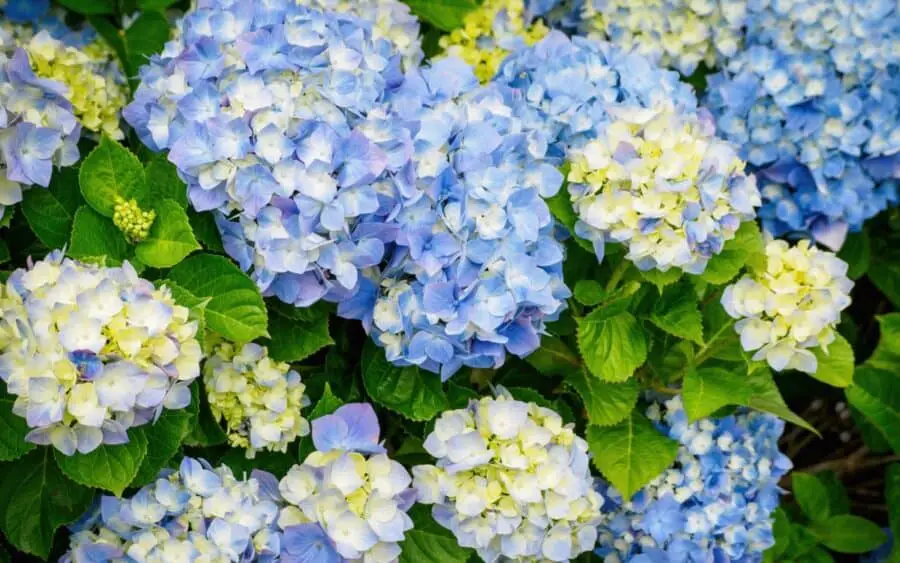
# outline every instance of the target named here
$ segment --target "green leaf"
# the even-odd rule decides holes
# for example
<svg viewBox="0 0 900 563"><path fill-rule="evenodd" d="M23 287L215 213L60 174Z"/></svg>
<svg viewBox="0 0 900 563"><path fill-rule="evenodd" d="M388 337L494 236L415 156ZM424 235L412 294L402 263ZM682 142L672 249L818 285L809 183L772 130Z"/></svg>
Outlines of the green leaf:
<svg viewBox="0 0 900 563"><path fill-rule="evenodd" d="M91 262L109 266L118 266L127 258L128 246L124 237L111 221L99 214L88 206L84 205L76 212L72 228L72 234L67 254L73 258L87 262Z"/></svg>
<svg viewBox="0 0 900 563"><path fill-rule="evenodd" d="M59 467L66 476L77 483L90 487L108 490L119 496L135 478L148 451L147 438L142 430L135 428L128 433L129 442L121 445L102 445L88 454L76 453L69 457L54 449L54 456Z"/></svg>
<svg viewBox="0 0 900 563"><path fill-rule="evenodd" d="M135 199L142 208L148 208L150 194L143 168L137 157L120 144L104 135L99 144L85 159L80 167L79 178L81 192L88 204L101 215L112 218L117 196L127 200Z"/></svg>
<svg viewBox="0 0 900 563"><path fill-rule="evenodd" d="M830 511L832 515L845 514L850 512L850 500L846 489L835 472L828 470L816 474L815 476L825 488L827 492Z"/></svg>
<svg viewBox="0 0 900 563"><path fill-rule="evenodd" d="M8 246L4 240L0 240L0 264L4 263L9 262L10 258L11 258L10 253Z"/></svg>
<svg viewBox="0 0 900 563"><path fill-rule="evenodd" d="M135 253L137 258L149 266L157 268L169 268L176 265L192 252L201 248L195 238L186 213L179 203L169 199L163 199L154 205L157 215L146 239L136 246Z"/></svg>
<svg viewBox="0 0 900 563"><path fill-rule="evenodd" d="M895 307L900 308L900 253L894 252L885 257L878 253L875 254L880 258L870 263L867 273L869 278L875 285L890 301Z"/></svg>
<svg viewBox="0 0 900 563"><path fill-rule="evenodd" d="M24 191L21 206L22 213L35 235L50 249L62 248L68 243L76 211L84 202L79 190L77 168L67 167L56 171L50 183L49 189L30 189Z"/></svg>
<svg viewBox="0 0 900 563"><path fill-rule="evenodd" d="M176 167L161 154L155 154L144 170L148 186L150 186L153 198L157 200L163 200L167 199L177 202L181 208L188 208L187 185L178 177Z"/></svg>
<svg viewBox="0 0 900 563"><path fill-rule="evenodd" d="M888 512L890 528L894 538L900 537L900 464L895 463L887 467L885 474L885 501L888 508ZM900 542L895 541L894 545L888 561L895 562L900 560Z"/></svg>
<svg viewBox="0 0 900 563"><path fill-rule="evenodd" d="M853 349L843 336L837 333L835 341L828 345L827 355L820 347L816 347L813 351L818 361L818 365L815 373L810 376L834 387L844 388L852 384L854 372L854 356Z"/></svg>
<svg viewBox="0 0 900 563"><path fill-rule="evenodd" d="M224 444L227 440L227 436L212 414L205 391L199 381L195 381L191 386L192 398L192 404L197 405L197 421L184 441L185 445L206 447Z"/></svg>
<svg viewBox="0 0 900 563"><path fill-rule="evenodd" d="M866 365L890 371L900 372L900 313L893 313L876 317L878 321L880 330L880 336L878 345L870 358L866 361Z"/></svg>
<svg viewBox="0 0 900 563"><path fill-rule="evenodd" d="M195 296L210 299L206 309L206 318L209 328L236 342L246 342L268 335L267 328L268 321L266 307L255 283L225 257L202 253L193 255L181 262L169 272L168 278Z"/></svg>
<svg viewBox="0 0 900 563"><path fill-rule="evenodd" d="M822 521L813 522L809 528L822 544L830 549L839 553L845 553L860 554L872 551L887 541L887 536L877 524L861 517L850 515L837 515Z"/></svg>
<svg viewBox="0 0 900 563"><path fill-rule="evenodd" d="M665 272L655 269L640 272L641 277L647 281L655 285L660 293L662 293L665 287L675 283L681 279L684 273L678 268L671 268Z"/></svg>
<svg viewBox="0 0 900 563"><path fill-rule="evenodd" d="M760 373L747 376L747 382L752 391L746 406L762 411L767 412L819 435L818 431L801 417L792 411L786 404L771 374L767 369Z"/></svg>
<svg viewBox="0 0 900 563"><path fill-rule="evenodd" d="M779 507L773 513L773 532L775 543L766 553L767 555L771 552L776 560L782 556L787 550L791 543L792 529L791 523L787 515L783 509Z"/></svg>
<svg viewBox="0 0 900 563"><path fill-rule="evenodd" d="M578 302L586 306L594 306L602 302L605 295L605 291L602 285L598 282L594 280L578 280L574 286L573 295Z"/></svg>
<svg viewBox="0 0 900 563"><path fill-rule="evenodd" d="M245 449L230 448L219 461L231 469L236 477L243 479L249 477L254 470L262 470L273 474L279 479L287 474L290 469L297 463L296 454L292 452L275 452L264 450L258 451L252 459L247 458Z"/></svg>
<svg viewBox="0 0 900 563"><path fill-rule="evenodd" d="M578 221L578 217L572 205L567 189L564 186L554 197L544 199L549 209L555 218L563 225L567 228L576 243L583 249L590 253L590 255L595 257L595 251L592 243L580 237L575 234L575 225ZM429 0L421 0L425 2Z"/></svg>
<svg viewBox="0 0 900 563"><path fill-rule="evenodd" d="M464 387L453 382L452 380L447 383L447 394L451 410L452 409L459 409L466 408L470 401L474 399L478 399L479 395L476 391L468 387Z"/></svg>
<svg viewBox="0 0 900 563"><path fill-rule="evenodd" d="M597 308L579 322L578 331L578 344L586 365L593 375L608 382L620 382L628 380L637 368L643 364L647 357L647 341L645 333L637 321L630 313L624 312L611 317L606 316L603 308Z"/></svg>
<svg viewBox="0 0 900 563"><path fill-rule="evenodd" d="M727 405L748 405L753 390L748 383L748 375L744 373L735 373L729 370L713 367L707 367L689 371L683 380L683 398L685 410L690 421L706 418Z"/></svg>
<svg viewBox="0 0 900 563"><path fill-rule="evenodd" d="M764 241L758 227L754 221L747 221L742 224L732 240L726 242L722 251L710 260L705 271L700 276L703 280L716 285L724 284L730 281L738 274L745 264L754 269L760 269L765 268L766 261Z"/></svg>
<svg viewBox="0 0 900 563"><path fill-rule="evenodd" d="M831 511L828 491L824 484L818 480L816 476L804 473L794 472L791 478L793 496L806 516L813 521L827 520L831 515Z"/></svg>
<svg viewBox="0 0 900 563"><path fill-rule="evenodd" d="M566 383L573 388L583 401L590 424L601 427L614 425L627 418L638 402L639 384L634 378L622 383L608 383L597 379L591 376L584 370L579 370L570 374L566 379Z"/></svg>
<svg viewBox="0 0 900 563"><path fill-rule="evenodd" d="M864 230L857 233L850 233L837 255L849 265L847 276L854 280L861 278L865 274L869 267L871 258L871 247L869 237L866 231Z"/></svg>
<svg viewBox="0 0 900 563"><path fill-rule="evenodd" d="M363 356L363 379L366 390L374 401L414 421L429 421L442 411L449 409L449 401L442 389L440 378L437 374L425 372L414 366L398 367L390 364L384 355L383 350L368 341Z"/></svg>
<svg viewBox="0 0 900 563"><path fill-rule="evenodd" d="M590 425L587 430L587 439L595 467L622 493L623 499L630 499L634 493L651 481L674 462L678 451L678 443L661 434L648 419L633 410L631 416L614 426L606 428Z"/></svg>
<svg viewBox="0 0 900 563"><path fill-rule="evenodd" d="M863 365L856 369L854 385L847 388L845 392L849 403L859 411L872 425L876 427L887 440L895 452L900 452L900 388L900 375L869 365Z"/></svg>
<svg viewBox="0 0 900 563"><path fill-rule="evenodd" d="M405 532L405 540L399 545L402 549L398 563L466 563L474 552L470 549L461 547L455 537L451 532L435 522L430 513L430 508L422 504L414 504L408 513L413 522L413 528Z"/></svg>
<svg viewBox="0 0 900 563"><path fill-rule="evenodd" d="M701 346L703 342L703 323L696 294L690 282L683 282L678 284L667 287L654 305L649 320L660 329L677 337L694 342Z"/></svg>
<svg viewBox="0 0 900 563"><path fill-rule="evenodd" d="M340 398L333 394L329 383L325 382L324 391L315 406L307 417L309 421L331 414L345 403Z"/></svg>
<svg viewBox="0 0 900 563"><path fill-rule="evenodd" d="M0 397L0 461L11 461L21 457L35 448L34 444L25 441L25 437L30 430L24 418L17 415L12 412L14 401L13 397L4 392Z"/></svg>
<svg viewBox="0 0 900 563"><path fill-rule="evenodd" d="M176 3L179 0L138 0L138 5L141 10L149 11L154 10L161 11Z"/></svg>
<svg viewBox="0 0 900 563"><path fill-rule="evenodd" d="M53 461L52 448L39 448L17 461L5 470L3 490L6 508L2 523L2 528L7 540L20 550L45 559L49 556L56 530L61 526L75 520L88 508L93 498L93 491L67 479Z"/></svg>
<svg viewBox="0 0 900 563"><path fill-rule="evenodd" d="M188 213L189 220L196 238L202 243L205 248L215 253L224 254L224 247L221 240L221 236L216 225L213 214L209 212L198 213L189 208Z"/></svg>
<svg viewBox="0 0 900 563"><path fill-rule="evenodd" d="M144 433L147 443L147 453L142 461L134 480L130 483L130 487L139 487L147 484L155 480L160 470L166 466L179 450L182 444L196 422L199 404L195 399L187 408L174 410L166 409L155 423L148 424L138 429Z"/></svg>
<svg viewBox="0 0 900 563"><path fill-rule="evenodd" d="M329 333L329 317L327 311L322 310L308 320L300 320L286 316L276 309L269 312L269 332L272 336L271 340L267 343L271 357L276 360L286 362L299 362L309 357L323 348L335 344Z"/></svg>
<svg viewBox="0 0 900 563"><path fill-rule="evenodd" d="M135 76L142 65L146 64L150 55L160 52L169 38L170 28L168 21L164 15L158 12L148 11L142 13L125 32L124 40L126 53L128 58L126 62L132 72L131 76Z"/></svg>
<svg viewBox="0 0 900 563"><path fill-rule="evenodd" d="M406 0L412 11L418 18L445 32L462 27L465 15L477 7L477 2L473 0Z"/></svg>
<svg viewBox="0 0 900 563"><path fill-rule="evenodd" d="M102 14L115 14L115 0L59 0L59 4L75 12L87 15Z"/></svg>
<svg viewBox="0 0 900 563"><path fill-rule="evenodd" d="M578 355L573 351L560 339L552 336L544 336L541 340L541 347L530 355L526 357L526 361L541 373L547 375L558 375L581 369L581 361Z"/></svg>

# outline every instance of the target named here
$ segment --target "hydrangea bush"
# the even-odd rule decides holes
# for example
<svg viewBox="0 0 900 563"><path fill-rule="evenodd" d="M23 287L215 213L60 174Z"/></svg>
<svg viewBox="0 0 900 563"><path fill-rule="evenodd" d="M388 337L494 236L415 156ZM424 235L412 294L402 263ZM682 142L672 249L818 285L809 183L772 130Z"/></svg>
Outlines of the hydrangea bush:
<svg viewBox="0 0 900 563"><path fill-rule="evenodd" d="M900 211L897 207L897 9L893 2L822 1L365 0L0 1L0 492L0 559L70 562L446 563L556 561L649 563L827 561L846 553L891 559L900 518L898 396Z"/></svg>

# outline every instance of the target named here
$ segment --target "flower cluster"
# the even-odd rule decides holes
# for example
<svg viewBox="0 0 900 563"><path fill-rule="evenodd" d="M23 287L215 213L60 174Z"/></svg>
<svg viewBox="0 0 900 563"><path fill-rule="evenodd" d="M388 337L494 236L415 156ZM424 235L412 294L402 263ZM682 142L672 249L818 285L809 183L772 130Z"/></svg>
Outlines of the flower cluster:
<svg viewBox="0 0 900 563"><path fill-rule="evenodd" d="M140 242L146 239L149 234L151 226L156 218L155 210L143 211L135 199L127 200L117 195L115 200L113 220L114 225L125 235L128 240L134 243Z"/></svg>
<svg viewBox="0 0 900 563"><path fill-rule="evenodd" d="M25 419L32 430L25 439L36 444L51 444L64 454L87 453L103 444L120 444L128 441L127 429L155 420L163 409L182 409L191 402L190 383L200 375L201 347L195 338L197 323L188 321L188 309L176 305L167 288L156 289L151 282L141 279L127 262L118 268L105 268L74 262L57 251L28 268L15 271L0 292L0 375L10 394L17 396L12 411Z"/></svg>
<svg viewBox="0 0 900 563"><path fill-rule="evenodd" d="M527 12L523 0L488 0L465 15L462 27L455 29L440 39L440 45L447 55L461 58L473 67L478 78L483 83L488 82L495 74L500 64L509 53L527 45L532 45L546 35L548 30L541 20L533 21Z"/></svg>
<svg viewBox="0 0 900 563"><path fill-rule="evenodd" d="M414 484L421 503L434 504L433 515L436 521L454 533L460 545L475 548L483 560L491 563L497 559L567 561L595 547L603 497L595 491L590 471L587 442L573 433L572 425L564 425L560 416L552 410L502 396L471 401L468 408L445 412L436 420L434 430L425 441L424 448L438 460L436 465L413 466Z"/></svg>
<svg viewBox="0 0 900 563"><path fill-rule="evenodd" d="M679 268L694 274L702 273L711 257L721 251L726 240L732 239L742 221L753 220L760 198L754 178L744 175L744 165L731 145L715 137L712 119L687 118L664 106L650 109L626 109L615 112L616 120L605 129L604 136L572 151L569 190L579 221L575 226L576 234L593 242L598 258L602 260L606 241L622 242L627 246L629 259L641 270Z"/></svg>
<svg viewBox="0 0 900 563"><path fill-rule="evenodd" d="M351 14L371 23L373 36L376 40L383 38L390 41L403 58L404 66L410 68L418 65L424 57L422 49L418 19L411 13L408 5L400 0L297 0L300 4L326 11Z"/></svg>
<svg viewBox="0 0 900 563"><path fill-rule="evenodd" d="M285 452L288 445L300 437L309 434L309 424L300 413L301 409L309 404L309 398L304 395L305 387L298 373L285 363L275 361L268 357L268 348L252 343L245 344L240 350L230 343L220 343L204 367L204 381L213 416L225 420L231 445L246 449L248 458L254 457L256 451L262 449Z"/></svg>
<svg viewBox="0 0 900 563"><path fill-rule="evenodd" d="M202 561L229 562L276 562L281 550L281 535L275 525L281 500L278 495L277 480L270 474L255 470L249 479L237 480L226 465L213 469L206 461L185 457L178 471L164 469L154 482L142 488L130 498L102 497L97 505L72 526L69 551L60 559L60 563L84 563L102 561L124 561L145 563Z"/></svg>
<svg viewBox="0 0 900 563"><path fill-rule="evenodd" d="M662 409L658 403L649 408L648 415L662 432L680 443L675 464L630 499L624 499L613 486L603 485L600 490L606 497L596 553L610 561L666 563L672 561L759 561L763 551L774 544L771 514L779 504L778 480L791 469L791 461L778 451L778 440L784 429L784 422L771 415L745 410L721 419L704 419L690 424L679 397L673 397Z"/></svg>
<svg viewBox="0 0 900 563"><path fill-rule="evenodd" d="M369 216L376 226L392 206L380 198L375 182L389 184L408 164L409 141L380 108L384 93L401 81L400 58L386 39L373 39L369 25L353 16L319 12L287 2L255 2L204 0L182 20L182 34L141 69L141 83L124 115L150 150L170 150L168 157L188 185L190 201L197 211L216 209L227 252L252 276L263 292L299 306L307 306L328 295L334 300L356 288L359 269L380 263L385 249L378 230L358 226Z"/></svg>
<svg viewBox="0 0 900 563"><path fill-rule="evenodd" d="M774 240L766 246L767 271L748 274L724 290L721 302L727 313L734 319L739 319L735 325L744 351L756 351L753 360L765 359L774 370L794 369L815 374L818 360L809 348L822 347L827 353L827 347L835 338L834 328L840 321L841 312L851 303L849 293L854 284L847 276L848 265L832 253L820 250L804 239L792 247L786 241Z"/></svg>
<svg viewBox="0 0 900 563"><path fill-rule="evenodd" d="M279 489L286 503L278 518L278 525L283 530L282 561L338 563L345 561L387 563L398 560L401 550L399 544L413 524L406 512L415 500L415 491L410 488L411 477L402 465L388 458L378 443L380 430L373 410L369 404L349 404L341 407L334 413L313 421L312 437L317 450L308 456L302 465L294 466L280 482Z"/></svg>
<svg viewBox="0 0 900 563"><path fill-rule="evenodd" d="M825 55L810 52L789 54L764 46L753 46L730 61L724 72L710 77L706 102L715 115L721 134L741 147L741 154L758 172L763 200L760 213L765 229L775 236L797 233L810 236L836 250L841 246L848 230L858 230L864 221L899 200L900 162L900 78L883 73L858 86L848 85Z"/></svg>
<svg viewBox="0 0 900 563"><path fill-rule="evenodd" d="M651 57L667 67L675 68L685 75L691 75L701 63L712 68L725 59L734 55L743 44L743 38L750 8L747 0L566 0L549 12L548 18L554 26L568 29L581 35L609 41L624 49L632 50Z"/></svg>
<svg viewBox="0 0 900 563"><path fill-rule="evenodd" d="M531 152L531 143L507 101L513 93L501 87L479 87L470 67L457 58L439 59L433 66L409 72L405 83L390 97L395 109L414 131L414 184L400 187L402 207L389 224L395 238L387 264L371 281L367 279L356 296L340 304L338 314L364 320L376 343L384 347L389 360L400 365L416 365L448 378L462 366L486 368L501 366L508 352L522 357L536 350L545 322L557 318L570 294L562 279L563 247L553 237L554 221L542 196L551 196L561 188L562 174Z"/></svg>

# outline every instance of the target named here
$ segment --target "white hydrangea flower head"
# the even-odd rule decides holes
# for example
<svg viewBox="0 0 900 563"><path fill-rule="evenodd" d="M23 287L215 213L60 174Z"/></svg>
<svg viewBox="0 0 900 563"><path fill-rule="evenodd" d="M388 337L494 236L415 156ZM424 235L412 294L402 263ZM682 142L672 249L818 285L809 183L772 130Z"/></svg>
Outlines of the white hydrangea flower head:
<svg viewBox="0 0 900 563"><path fill-rule="evenodd" d="M286 451L287 447L299 437L309 435L310 426L300 410L310 404L299 374L286 363L276 361L269 357L267 348L251 342L239 348L230 343L220 343L205 366L204 381L212 413L217 418L226 420L230 445L247 449L247 458L253 458L257 450Z"/></svg>
<svg viewBox="0 0 900 563"><path fill-rule="evenodd" d="M810 349L820 347L827 353L827 347L835 338L835 327L840 321L841 312L850 305L851 299L849 294L854 284L847 276L848 265L833 253L818 249L805 239L792 246L783 240L773 240L766 245L767 270L748 274L725 289L721 302L727 313L734 319L739 319L735 325L744 351L755 351L754 360L765 360L775 370L795 369L809 373L816 373L817 359Z"/></svg>
<svg viewBox="0 0 900 563"><path fill-rule="evenodd" d="M6 384L8 392L16 397L12 412L25 418L32 430L25 439L41 445L51 444L66 455L91 452L102 443L113 445L128 442L127 429L154 421L163 409L182 409L190 403L190 383L200 375L201 347L196 338L198 323L188 320L189 309L177 305L166 287L155 288L151 282L139 278L128 261L118 268L106 268L65 259L57 250L42 260L14 272L0 292L0 377Z"/></svg>
<svg viewBox="0 0 900 563"><path fill-rule="evenodd" d="M414 486L422 503L434 504L433 515L436 521L453 532L461 546L474 548L482 559L488 562L500 560L531 561L567 561L594 547L603 498L595 489L589 466L588 446L556 412L532 403L521 402L503 394L498 397L473 400L466 409L447 411L436 421L434 431L425 439L424 448L437 459L436 465L421 465L413 468Z"/></svg>
<svg viewBox="0 0 900 563"><path fill-rule="evenodd" d="M714 123L704 111L698 116L681 112L662 103L654 108L611 109L612 121L600 137L572 150L569 191L579 220L575 233L593 242L598 257L602 258L605 241L623 243L628 249L627 256L640 270L680 268L692 274L703 273L710 258L721 251L726 241L732 239L743 221L752 220L761 201L754 177L744 174L745 165L732 145L716 137Z"/></svg>

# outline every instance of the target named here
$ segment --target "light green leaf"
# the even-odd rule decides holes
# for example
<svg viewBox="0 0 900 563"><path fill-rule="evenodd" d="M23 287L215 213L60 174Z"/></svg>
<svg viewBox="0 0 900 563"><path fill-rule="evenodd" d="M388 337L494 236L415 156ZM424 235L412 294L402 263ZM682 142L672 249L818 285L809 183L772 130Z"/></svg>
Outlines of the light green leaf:
<svg viewBox="0 0 900 563"><path fill-rule="evenodd" d="M82 261L96 263L108 266L118 266L127 258L128 245L124 237L111 221L99 214L88 206L84 204L76 213L72 228L72 234L67 253L71 257Z"/></svg>
<svg viewBox="0 0 900 563"><path fill-rule="evenodd" d="M384 355L384 351L369 341L363 353L363 379L366 390L374 401L414 421L429 421L442 411L449 409L449 401L442 388L440 378L437 374L425 372L414 366L398 367L390 364Z"/></svg>
<svg viewBox="0 0 900 563"><path fill-rule="evenodd" d="M326 381L322 395L317 402L315 406L307 417L309 421L331 414L345 403L332 392L330 384Z"/></svg>
<svg viewBox="0 0 900 563"><path fill-rule="evenodd" d="M431 515L431 508L422 504L415 504L408 513L414 524L413 528L405 532L405 539L400 545L402 551L398 563L466 563L474 554L473 550L461 547L452 533L435 522Z"/></svg>
<svg viewBox="0 0 900 563"><path fill-rule="evenodd" d="M526 357L526 361L541 373L547 375L558 375L581 369L581 361L578 355L573 351L560 339L552 336L544 336L541 340L541 347L530 355Z"/></svg>
<svg viewBox="0 0 900 563"><path fill-rule="evenodd" d="M170 28L168 21L164 15L158 12L145 11L125 31L124 39L125 49L128 58L126 62L132 72L131 76L136 76L140 67L147 63L150 55L160 52L169 38Z"/></svg>
<svg viewBox="0 0 900 563"><path fill-rule="evenodd" d="M699 345L703 344L703 323L696 294L692 286L688 281L667 287L661 296L654 304L649 320L661 330L680 338L692 341Z"/></svg>
<svg viewBox="0 0 900 563"><path fill-rule="evenodd" d="M861 554L874 550L887 541L887 536L877 524L861 517L850 515L836 515L823 521L813 522L809 528L822 544L834 551L841 553Z"/></svg>
<svg viewBox="0 0 900 563"><path fill-rule="evenodd" d="M818 431L801 417L792 411L786 404L769 370L763 370L762 372L747 376L747 382L752 391L746 406L761 411L770 413L819 435Z"/></svg>
<svg viewBox="0 0 900 563"><path fill-rule="evenodd" d="M859 411L872 425L876 427L887 440L895 452L900 452L900 388L900 375L869 365L863 365L856 369L854 385L847 388L845 392L849 403Z"/></svg>
<svg viewBox="0 0 900 563"><path fill-rule="evenodd" d="M827 520L832 515L830 506L828 491L824 484L817 479L816 476L804 473L794 472L791 476L792 490L795 499L800 507L808 518L813 521Z"/></svg>
<svg viewBox="0 0 900 563"><path fill-rule="evenodd" d="M854 354L851 346L840 334L836 334L836 340L828 345L827 355L819 346L813 350L818 362L817 371L810 376L831 386L843 388L852 384L854 371Z"/></svg>
<svg viewBox="0 0 900 563"><path fill-rule="evenodd" d="M611 317L606 316L603 308L598 308L582 319L578 327L578 344L586 365L593 375L608 382L620 382L628 380L637 368L643 364L647 357L647 342L646 335L637 321L630 313L624 312Z"/></svg>
<svg viewBox="0 0 900 563"><path fill-rule="evenodd" d="M143 459L137 473L130 486L139 487L148 484L156 479L160 470L166 466L179 450L182 444L196 423L198 406L197 401L192 401L188 408L173 410L165 409L157 421L138 428L144 434L147 441L147 454Z"/></svg>
<svg viewBox="0 0 900 563"><path fill-rule="evenodd" d="M168 278L195 296L210 299L206 309L206 318L209 328L236 342L246 342L268 335L267 328L268 321L266 307L255 283L226 258L214 255L201 253L193 255L181 262L170 271Z"/></svg>
<svg viewBox="0 0 900 563"><path fill-rule="evenodd" d="M783 509L779 507L773 513L773 533L775 542L773 546L764 553L767 555L772 555L774 560L778 560L786 552L791 543L792 529L791 523L789 518Z"/></svg>
<svg viewBox="0 0 900 563"><path fill-rule="evenodd" d="M867 271L870 264L871 256L871 247L869 237L866 231L864 230L857 233L850 233L843 245L838 253L838 257L848 263L849 268L847 274L851 279L856 280L863 276Z"/></svg>
<svg viewBox="0 0 900 563"><path fill-rule="evenodd" d="M595 251L592 243L580 237L575 234L575 228L578 218L572 205L568 191L564 185L555 196L545 199L549 209L555 218L563 225L567 228L576 243L582 248L587 251L593 256L595 256ZM420 0L424 3L430 0ZM567 173L564 168L563 173Z"/></svg>
<svg viewBox="0 0 900 563"><path fill-rule="evenodd" d="M319 310L318 314L310 315L309 320L301 320L287 316L275 309L270 311L269 318L269 333L273 336L267 343L271 357L279 361L288 362L299 362L309 357L323 348L335 344L329 333L329 319L328 312L324 310ZM317 309L313 307L310 311Z"/></svg>
<svg viewBox="0 0 900 563"><path fill-rule="evenodd" d="M890 371L900 373L900 313L893 313L876 317L878 321L880 330L880 336L878 345L870 358L866 361L866 365Z"/></svg>
<svg viewBox="0 0 900 563"><path fill-rule="evenodd" d="M707 367L689 371L684 379L682 396L684 401L684 407L690 421L706 418L720 409L728 405L747 405L750 401L752 390L747 380L748 374L741 372L735 373L726 369L711 367Z"/></svg>
<svg viewBox="0 0 900 563"><path fill-rule="evenodd" d="M99 144L85 159L80 167L79 178L81 192L88 204L101 215L112 218L117 196L127 200L135 199L142 208L147 209L150 197L150 192L147 185L143 167L137 157L121 145L107 136L103 136Z"/></svg>
<svg viewBox="0 0 900 563"><path fill-rule="evenodd" d="M662 293L665 287L675 283L681 279L684 273L678 268L671 268L665 272L655 269L640 272L642 278L654 284L660 293Z"/></svg>
<svg viewBox="0 0 900 563"><path fill-rule="evenodd" d="M633 410L630 416L615 426L604 428L590 425L587 430L587 439L595 466L622 494L624 499L629 499L639 490L672 464L675 460L678 449L678 443L661 434L648 419Z"/></svg>
<svg viewBox="0 0 900 563"><path fill-rule="evenodd" d="M88 508L93 498L93 491L67 479L53 461L52 448L39 448L14 463L4 470L3 484L5 511L3 515L2 528L7 540L18 549L45 559L49 556L56 530L61 526L75 520Z"/></svg>
<svg viewBox="0 0 900 563"><path fill-rule="evenodd" d="M63 248L69 241L76 211L84 202L78 187L78 172L76 168L68 167L56 171L50 183L49 189L30 189L24 191L21 209L24 216L32 230L45 246L52 249Z"/></svg>
<svg viewBox="0 0 900 563"><path fill-rule="evenodd" d="M718 285L727 283L735 277L745 265L753 269L760 269L765 268L766 261L764 241L758 227L754 221L748 221L743 223L735 235L735 238L725 243L723 250L709 261L706 270L699 276L704 280L710 283Z"/></svg>
<svg viewBox="0 0 900 563"><path fill-rule="evenodd" d="M178 176L176 167L161 154L155 154L145 168L145 174L152 198L157 201L167 199L174 201L181 207L186 209L188 207L187 186Z"/></svg>
<svg viewBox="0 0 900 563"><path fill-rule="evenodd" d="M119 496L135 478L148 449L147 438L142 430L135 428L128 432L129 442L121 445L102 445L88 454L75 453L71 456L67 456L54 449L54 456L59 467L66 476L77 483L90 487L108 490Z"/></svg>
<svg viewBox="0 0 900 563"><path fill-rule="evenodd" d="M578 302L586 306L594 306L602 302L605 295L605 291L602 285L598 282L594 280L578 280L574 286L573 295Z"/></svg>
<svg viewBox="0 0 900 563"><path fill-rule="evenodd" d="M412 11L418 18L445 32L462 27L465 15L477 7L477 2L473 0L406 0Z"/></svg>
<svg viewBox="0 0 900 563"><path fill-rule="evenodd" d="M157 268L169 268L176 265L192 252L201 248L194 236L185 211L176 201L165 199L155 203L154 207L158 215L152 225L147 238L136 246L135 253L140 260L149 266Z"/></svg>
<svg viewBox="0 0 900 563"><path fill-rule="evenodd" d="M601 427L614 425L627 418L638 402L639 388L638 382L634 378L622 383L609 383L593 378L584 369L571 373L566 379L566 383L573 388L583 401L590 424Z"/></svg>
<svg viewBox="0 0 900 563"><path fill-rule="evenodd" d="M12 408L14 401L13 397L4 392L0 397L0 461L11 461L21 457L35 448L34 444L25 441L25 437L30 430L24 418L13 413Z"/></svg>

